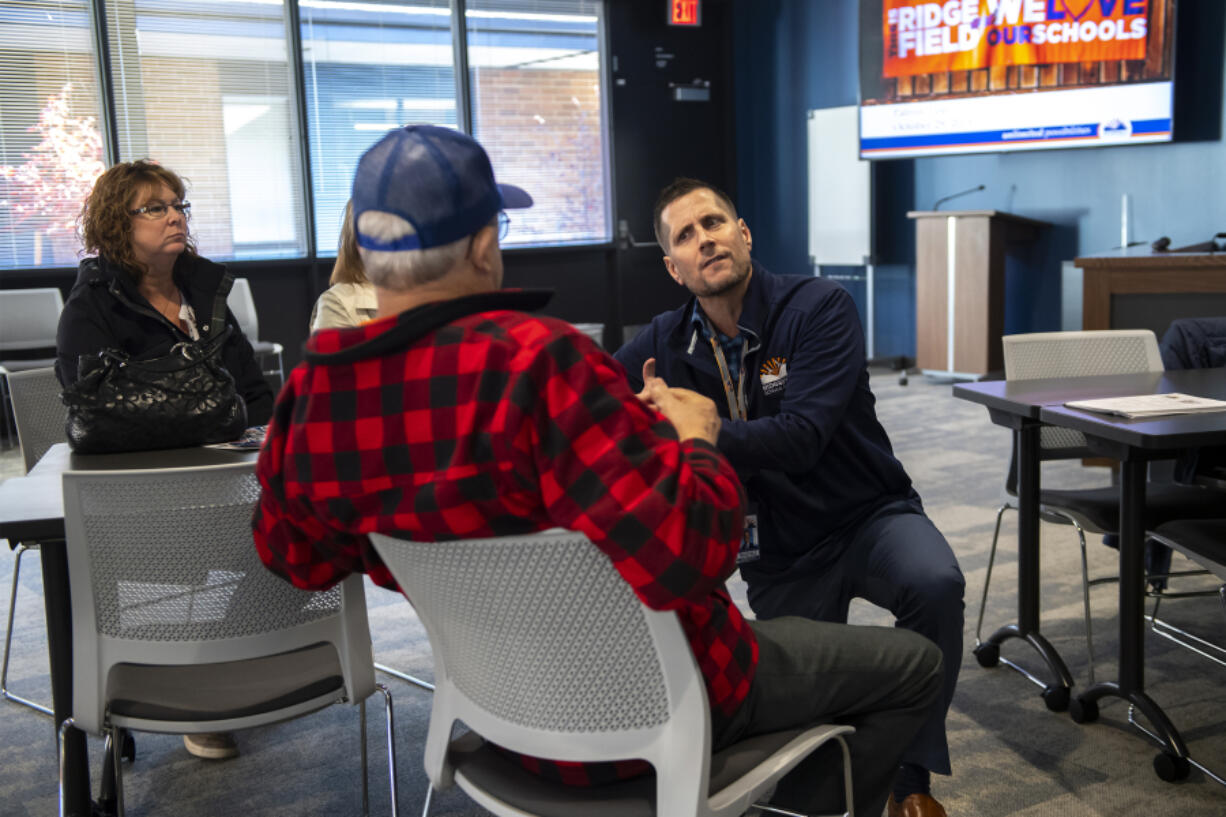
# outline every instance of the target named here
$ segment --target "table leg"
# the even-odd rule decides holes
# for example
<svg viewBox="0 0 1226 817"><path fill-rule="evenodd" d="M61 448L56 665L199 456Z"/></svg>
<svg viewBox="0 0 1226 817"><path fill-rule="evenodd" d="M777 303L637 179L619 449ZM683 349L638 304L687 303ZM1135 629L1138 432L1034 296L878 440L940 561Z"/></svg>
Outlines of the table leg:
<svg viewBox="0 0 1226 817"><path fill-rule="evenodd" d="M1041 424L1030 422L1018 429L1017 487L1019 506L1018 535L1018 624L1001 627L973 651L981 666L990 667L999 662L1019 672L1044 689L1042 694L1047 707L1053 711L1063 711L1068 707L1073 679L1066 665L1056 650L1040 633L1039 613L1040 603L1040 521L1039 513L1040 479L1039 441ZM1012 638L1024 640L1037 652L1047 665L1050 675L1056 678L1055 683L1047 683L1012 661L1000 657L1000 644Z"/></svg>
<svg viewBox="0 0 1226 817"><path fill-rule="evenodd" d="M1119 659L1119 678L1117 682L1099 683L1077 696L1070 706L1070 716L1078 723L1092 722L1098 718L1098 701L1106 696L1122 698L1142 713L1156 731L1151 735L1162 745L1162 752L1154 760L1155 771L1165 780L1172 781L1186 777L1190 766L1186 744L1164 712L1144 691L1144 604L1145 592L1144 547L1146 538L1143 517L1146 499L1147 462L1139 459L1121 462L1120 510Z"/></svg>
<svg viewBox="0 0 1226 817"><path fill-rule="evenodd" d="M54 731L58 735L58 726L72 714L72 628L66 547L63 541L42 542L41 560L54 716ZM86 739L84 733L76 729L68 729L65 736L65 776L64 813L73 817L90 817L92 813Z"/></svg>

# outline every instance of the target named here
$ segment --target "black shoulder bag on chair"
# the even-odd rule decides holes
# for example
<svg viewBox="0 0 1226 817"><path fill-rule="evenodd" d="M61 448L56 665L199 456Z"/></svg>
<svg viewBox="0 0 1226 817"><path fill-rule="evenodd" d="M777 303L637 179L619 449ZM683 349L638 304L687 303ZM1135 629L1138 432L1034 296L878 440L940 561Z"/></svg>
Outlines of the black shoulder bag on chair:
<svg viewBox="0 0 1226 817"><path fill-rule="evenodd" d="M246 406L231 374L221 364L221 352L233 329L226 326L225 282L216 297L208 337L175 344L167 355L147 360L135 360L115 349L103 349L96 358L82 358L78 381L64 390L61 398L68 409L66 428L68 442L75 453L90 454L178 448L237 439L247 426Z"/></svg>

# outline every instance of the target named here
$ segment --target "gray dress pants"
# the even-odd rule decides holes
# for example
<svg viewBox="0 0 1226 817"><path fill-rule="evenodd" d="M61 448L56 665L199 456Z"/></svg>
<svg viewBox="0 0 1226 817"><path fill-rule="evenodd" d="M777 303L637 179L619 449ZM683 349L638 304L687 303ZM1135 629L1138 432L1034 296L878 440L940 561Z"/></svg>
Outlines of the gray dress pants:
<svg viewBox="0 0 1226 817"><path fill-rule="evenodd" d="M817 622L795 616L750 623L759 644L759 660L748 698L715 737L715 749L757 734L822 723L846 723L858 730L848 740L852 764L855 814L864 817L880 817L903 751L926 721L935 702L939 700L942 683L942 655L931 641L906 630ZM832 742L815 752L781 781L771 801L777 807L808 813L838 813L844 810L840 753Z"/></svg>

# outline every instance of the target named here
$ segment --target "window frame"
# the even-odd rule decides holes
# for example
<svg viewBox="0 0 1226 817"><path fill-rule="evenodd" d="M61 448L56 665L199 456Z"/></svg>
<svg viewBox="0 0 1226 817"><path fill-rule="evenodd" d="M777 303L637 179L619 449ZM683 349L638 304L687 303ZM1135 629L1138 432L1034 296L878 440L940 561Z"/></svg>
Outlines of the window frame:
<svg viewBox="0 0 1226 817"><path fill-rule="evenodd" d="M299 0L284 0L285 42L293 87L287 102L296 106L291 116L298 128L300 186L305 230L302 255L235 258L228 262L246 265L266 262L278 264L296 260L312 262L336 257L335 250L327 246L321 254L316 235L316 200L307 97L308 92ZM566 251L585 248L608 249L615 246L616 187L613 174L612 82L607 1L599 0L596 29L601 155L599 163L603 177L603 238L577 238L573 240L516 243L503 248L503 253ZM102 139L104 165L109 168L120 160L120 140L116 101L116 79L113 70L108 33L107 0L88 0L90 35L97 93L98 126ZM473 72L468 60L470 29L466 0L449 0L453 58L452 67L456 85L455 103L457 127L467 135L473 132ZM39 270L56 269L56 264L36 267L10 267L1 269L6 275L26 269Z"/></svg>

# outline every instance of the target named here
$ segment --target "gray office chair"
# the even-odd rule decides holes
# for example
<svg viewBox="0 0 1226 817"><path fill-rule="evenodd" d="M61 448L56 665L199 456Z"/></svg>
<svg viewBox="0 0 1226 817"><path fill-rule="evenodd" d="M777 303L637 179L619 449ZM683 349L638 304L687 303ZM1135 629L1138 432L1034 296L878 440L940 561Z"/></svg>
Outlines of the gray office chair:
<svg viewBox="0 0 1226 817"><path fill-rule="evenodd" d="M1150 330L1101 330L1093 331L1034 333L1003 337L1006 381L1019 381L1049 378L1159 372L1163 369L1156 338ZM1044 521L1074 526L1080 546L1084 615L1090 686L1095 683L1090 587L1116 578L1089 579L1085 533L1107 534L1119 532L1119 490L1113 486L1094 489L1068 490L1042 489L1040 496L1040 515ZM1145 521L1147 530L1172 519L1213 517L1226 505L1226 493L1208 487L1151 481L1147 488ZM998 510L975 633L977 660L985 667L1002 661L1042 687L1046 684L1018 666L999 657L999 647L981 642L982 626L1002 518L1005 510L1016 509L1017 438L1014 434L1013 451L1006 479L1004 500ZM1040 458L1044 461L1094 456L1081 432L1045 426L1040 431ZM1068 703L1065 698L1047 701L1049 706L1058 710Z"/></svg>
<svg viewBox="0 0 1226 817"><path fill-rule="evenodd" d="M326 592L303 592L263 567L251 542L250 519L260 490L251 462L200 467L150 470L64 472L63 486L73 624L73 713L61 726L106 735L112 764L116 814L124 815L121 763L121 729L179 734L239 730L297 717L339 702L357 703L360 710L363 813L367 810L365 701L377 688L385 698L392 813L397 811L392 699L385 688L375 683L362 577L356 574Z"/></svg>
<svg viewBox="0 0 1226 817"><path fill-rule="evenodd" d="M410 542L372 533L371 542L415 607L427 631L434 655L436 682L424 764L433 790L457 784L482 807L501 817L572 817L587 814L656 815L663 817L730 817L742 814L811 752L832 739L842 747L846 813L853 813L850 758L843 736L855 730L845 725L822 726L757 736L712 756L710 715L703 680L676 615L647 609L605 555L580 533L557 530L519 536L432 543ZM589 762L641 758L653 765L655 775L587 789L555 784L526 771L490 744L526 755ZM454 741L450 736L457 719L472 730ZM429 813L429 791L423 816Z"/></svg>
<svg viewBox="0 0 1226 817"><path fill-rule="evenodd" d="M26 288L0 291L0 410L4 416L4 431L7 436L15 430L9 406L8 377L12 373L51 366L55 363L56 334L63 301L59 290L55 288Z"/></svg>
<svg viewBox="0 0 1226 817"><path fill-rule="evenodd" d="M21 447L25 468L27 473L52 445L65 440L66 409L60 400L61 388L52 368L48 367L11 373L7 376L18 441ZM7 685L7 678L21 562L24 553L38 550L39 544L35 542L22 542L13 550L15 559L4 643L3 664L0 674L0 693L4 698L51 716L53 712L49 707L10 692Z"/></svg>
<svg viewBox="0 0 1226 817"><path fill-rule="evenodd" d="M251 344L258 360L264 361L271 356L276 360L276 368L266 368L262 363L261 368L265 376L275 375L279 378L278 383L284 383L283 354L283 346L279 343L259 339L259 325L258 316L250 288L249 281L245 278L235 278L230 292L227 298L227 305L234 314L244 335Z"/></svg>

